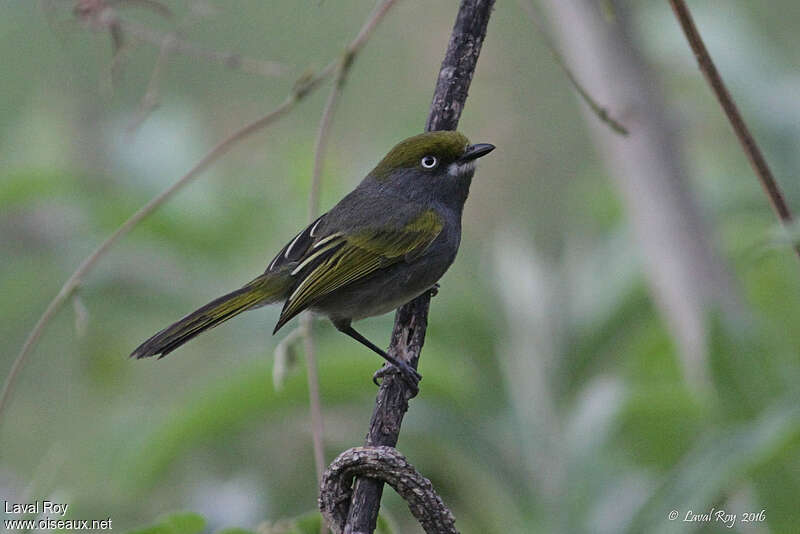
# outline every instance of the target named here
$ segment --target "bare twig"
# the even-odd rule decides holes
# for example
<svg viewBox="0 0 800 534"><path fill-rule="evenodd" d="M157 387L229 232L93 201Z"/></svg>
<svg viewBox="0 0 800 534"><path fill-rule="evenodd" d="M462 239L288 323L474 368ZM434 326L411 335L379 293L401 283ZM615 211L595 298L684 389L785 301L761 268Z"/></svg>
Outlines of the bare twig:
<svg viewBox="0 0 800 534"><path fill-rule="evenodd" d="M333 115L345 80L352 66L354 58L374 29L396 0L383 0L376 7L356 37L347 47L338 66L334 83L324 108L319 125L315 145L314 165L308 203L309 224L317 218L319 210L319 200L323 163ZM325 468L323 441L324 428L322 416L314 338L313 337L313 319L309 312L301 318L301 329L304 340L304 352L306 361L315 463L318 478L320 482Z"/></svg>
<svg viewBox="0 0 800 534"><path fill-rule="evenodd" d="M115 244L136 226L177 192L189 183L211 164L227 152L241 140L262 129L287 113L301 100L335 72L339 62L334 60L318 73L306 76L297 82L290 93L282 103L270 112L244 126L221 141L214 147L191 169L170 187L149 201L138 210L88 256L83 261L63 285L56 296L52 299L27 338L15 359L7 376L0 397L0 422L1 422L14 384L26 359L54 315L62 306L67 299L79 286L84 277L108 251Z"/></svg>
<svg viewBox="0 0 800 534"><path fill-rule="evenodd" d="M278 62L254 59L231 52L220 52L205 48L201 45L182 39L179 24L170 32L164 33L119 16L117 8L136 6L144 7L167 18L172 18L172 13L167 7L154 0L76 0L73 13L87 28L97 31L107 31L111 38L113 55L109 71L108 89L110 93L116 84L120 69L133 48L129 35L136 42L146 42L159 47L159 54L152 72L146 91L141 100L140 106L126 132L131 137L158 105L158 84L169 54L176 52L222 64L225 67L264 76L279 76L285 72L286 68Z"/></svg>
<svg viewBox="0 0 800 534"><path fill-rule="evenodd" d="M277 391L283 388L288 374L295 364L296 360L296 356L294 350L294 345L302 336L302 327L297 327L290 331L276 346L273 352L273 387Z"/></svg>
<svg viewBox="0 0 800 534"><path fill-rule="evenodd" d="M364 45L377 25L395 2L395 0L383 0L373 11L369 18L355 38L350 44L346 51L346 59L352 59Z"/></svg>
<svg viewBox="0 0 800 534"><path fill-rule="evenodd" d="M301 330L304 341L304 349L307 371L314 451L315 464L318 482L321 482L325 466L323 443L324 426L321 411L321 404L319 392L319 384L315 351L315 341L313 335L313 317L307 311L301 318ZM319 196L321 185L322 164L331 120L338 95L340 91L338 81L343 75L345 69L339 68L337 72L337 81L331 91L320 120L315 145L314 166L313 170L308 203L309 225L316 218L319 210Z"/></svg>
<svg viewBox="0 0 800 534"><path fill-rule="evenodd" d="M623 113L632 134L625 139L612 135L587 112L586 119L592 139L608 170L608 175L619 194L643 261L643 272L654 303L673 339L687 384L697 392L707 392L712 385L708 378L708 309L717 309L730 319L739 314L738 290L721 255L715 250L712 225L705 219L688 179L689 175L678 132L673 123L674 115L667 107L658 74L651 70L642 56L632 15L633 5L622 0L607 2L614 11L614 22L610 23L598 7L597 0L538 0L549 17L548 28L571 67L603 102Z"/></svg>
<svg viewBox="0 0 800 534"><path fill-rule="evenodd" d="M310 312L306 312L301 318L301 330L304 341L304 352L306 361L315 463L318 482L321 483L325 466L323 437L324 433L315 349L315 341L313 335L313 318ZM322 165L333 113L341 91L341 82L344 78L348 69L344 60L337 73L336 80L327 100L319 125L315 145L314 165L308 203L309 224L316 219L319 209L319 197L321 186ZM320 526L322 534L328 531L323 521Z"/></svg>
<svg viewBox="0 0 800 534"><path fill-rule="evenodd" d="M144 122L153 110L159 106L159 98L158 94L161 75L169 55L174 45L175 39L171 35L165 37L161 47L150 77L146 90L142 97L139 108L134 119L128 127L127 130L128 135L132 136Z"/></svg>
<svg viewBox="0 0 800 534"><path fill-rule="evenodd" d="M457 534L454 517L432 486L431 482L417 471L398 450L392 447L355 447L343 452L334 460L326 471L322 482L319 500L320 510L333 531L338 534L342 533L346 527L347 512L352 491L353 479L357 476L369 477L389 484L408 504L410 510L428 534Z"/></svg>
<svg viewBox="0 0 800 534"><path fill-rule="evenodd" d="M370 17L355 39L347 48L337 69L335 81L325 105L320 121L316 138L314 164L308 204L309 224L316 218L319 211L319 200L323 163L332 119L344 82L351 67L355 56L378 23L396 0L385 0L378 4ZM318 480L321 481L325 467L323 438L324 432L313 331L313 317L307 312L301 319L301 330L304 340L304 351L306 362L315 464Z"/></svg>
<svg viewBox="0 0 800 534"><path fill-rule="evenodd" d="M304 343L304 352L307 370L307 380L309 392L309 401L311 418L312 440L317 481L321 481L325 467L324 446L324 423L322 415L321 402L319 387L318 369L315 350L315 341L313 335L313 317L310 312L303 315L300 320L301 326L301 333ZM327 531L323 522L319 531L323 534Z"/></svg>
<svg viewBox="0 0 800 534"><path fill-rule="evenodd" d="M73 11L75 15L90 28L102 31L109 31L113 40L115 51L119 49L124 35L129 35L138 40L160 47L169 39L173 41L172 49L179 53L221 64L228 68L262 76L273 77L285 73L286 69L284 65L274 61L268 61L247 57L237 53L229 52L221 52L206 48L199 44L181 39L175 32L165 34L133 21L120 18L115 8L106 0L82 0L77 2ZM123 7L124 3L117 2L116 5ZM150 5L158 5L154 1Z"/></svg>
<svg viewBox="0 0 800 534"><path fill-rule="evenodd" d="M495 0L462 0L439 74L426 126L427 131L456 129L467 95ZM408 408L408 402L415 394L404 380L392 374L388 374L380 386L366 441L367 446L396 446L403 417ZM397 310L389 353L408 362L416 369L424 341L429 305L432 292L427 292ZM384 482L367 477L359 477L356 482L349 508L345 532L360 533L371 533L375 530Z"/></svg>
<svg viewBox="0 0 800 534"><path fill-rule="evenodd" d="M169 18L173 17L173 14L169 8L156 0L106 0L108 5L115 5L121 7L142 7L160 15L165 18Z"/></svg>
<svg viewBox="0 0 800 534"><path fill-rule="evenodd" d="M315 351L315 346L313 334L313 317L309 312L301 317L300 331L304 342L304 353L306 362L311 420L312 440L316 473L318 482L320 481L325 467L324 448L324 427L322 415L318 373Z"/></svg>
<svg viewBox="0 0 800 534"><path fill-rule="evenodd" d="M566 62L538 17L534 6L530 0L518 0L518 4L525 12L541 36L546 46L556 62L565 74L568 80L581 98L598 118L602 122L608 126L615 132L626 137L629 132L624 126L610 115L607 109L596 101L576 78L571 69L567 66Z"/></svg>
<svg viewBox="0 0 800 534"><path fill-rule="evenodd" d="M138 129L155 109L160 105L159 98L159 86L162 74L165 69L168 58L175 48L181 29L188 26L192 18L187 15L175 28L172 32L163 35L158 56L155 63L145 92L140 103L139 109L127 130L128 135L132 137ZM144 0L143 6L161 14L166 18L172 18L172 12L160 3L149 0ZM138 0L128 0L120 4L119 0L114 4L118 5L135 4ZM189 13L195 15L194 10Z"/></svg>
<svg viewBox="0 0 800 534"><path fill-rule="evenodd" d="M321 412L321 406L313 330L313 319L309 311L301 317L301 330L304 341L304 351L306 362L314 449L315 465L317 473L318 482L321 482L325 465L323 445L323 434L324 430ZM340 90L339 80L345 75L346 69L341 67L337 71L337 78L327 100L319 125L315 145L314 166L313 170L308 203L309 224L315 220L318 215L321 184L322 166L331 120Z"/></svg>
<svg viewBox="0 0 800 534"><path fill-rule="evenodd" d="M784 225L790 225L793 217L779 186L774 177L762 153L750 132L737 107L726 87L699 33L686 3L682 0L669 0L675 15L683 30L689 44L695 55L699 67L723 109L749 161L777 215ZM800 257L800 244L795 243L793 247L796 254Z"/></svg>
<svg viewBox="0 0 800 534"><path fill-rule="evenodd" d="M332 118L341 92L342 84L349 68L345 66L344 60L342 66L338 69L335 81L327 100L319 123L315 146L314 166L312 176L308 205L309 223L316 219L319 211L319 200L321 185L321 178L324 159L324 155L326 150Z"/></svg>
<svg viewBox="0 0 800 534"><path fill-rule="evenodd" d="M263 60L252 58L233 52L222 52L205 48L198 44L178 38L175 34L163 34L138 23L127 20L120 20L120 26L123 32L143 41L156 46L161 46L165 39L173 39L172 50L178 53L220 64L227 68L234 70L239 70L246 73L270 77L280 76L286 72L286 67L279 62Z"/></svg>

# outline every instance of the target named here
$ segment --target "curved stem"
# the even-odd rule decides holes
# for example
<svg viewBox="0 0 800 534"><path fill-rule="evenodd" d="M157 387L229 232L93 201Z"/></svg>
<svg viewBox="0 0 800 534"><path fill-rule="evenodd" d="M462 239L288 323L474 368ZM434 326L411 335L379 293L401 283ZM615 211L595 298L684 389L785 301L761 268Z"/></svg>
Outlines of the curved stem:
<svg viewBox="0 0 800 534"><path fill-rule="evenodd" d="M304 353L306 362L315 464L318 482L321 481L325 465L323 438L324 428L321 410L321 406L313 330L313 318L310 312L306 312L301 319L301 331L304 341ZM315 146L314 166L313 170L308 203L309 224L315 220L319 211L319 194L321 187L322 166L332 117L337 99L340 92L338 80L342 77L345 69L340 67L337 74L337 81L331 91L325 106L319 125Z"/></svg>
<svg viewBox="0 0 800 534"><path fill-rule="evenodd" d="M314 164L308 202L308 214L309 224L318 217L323 163L333 117L344 83L356 56L380 21L396 0L383 0L375 8L355 38L347 47L337 67L335 80L327 100L319 123L315 145ZM301 318L301 330L304 340L304 351L306 362L315 464L318 480L321 481L325 465L323 440L324 428L321 410L321 405L313 329L313 319L309 312Z"/></svg>

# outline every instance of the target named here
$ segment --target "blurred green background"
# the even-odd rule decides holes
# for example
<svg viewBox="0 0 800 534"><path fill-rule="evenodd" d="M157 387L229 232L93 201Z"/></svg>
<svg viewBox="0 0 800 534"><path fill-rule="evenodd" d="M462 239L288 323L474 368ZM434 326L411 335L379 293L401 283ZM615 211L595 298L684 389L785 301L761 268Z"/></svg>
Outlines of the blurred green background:
<svg viewBox="0 0 800 534"><path fill-rule="evenodd" d="M582 7L611 29L623 22L634 37L626 43L647 62L670 125L686 189L705 223L687 234L705 234L718 267L730 277L722 298L704 300L699 330L703 350L687 351L664 306L650 270L655 261L639 244L661 239L628 213L632 197L620 193L601 138L616 136L587 112L518 3L498 1L459 128L475 142L493 142L499 149L481 162L467 203L461 251L434 301L420 370L426 379L406 418L398 447L433 483L465 532L797 532L800 528L800 266L776 226L775 218L716 102L699 73L666 1L639 2L585 2ZM157 329L260 273L274 253L305 223L315 134L329 85L323 86L272 127L246 139L112 249L52 322L24 368L0 427L0 497L15 503L45 498L70 504L70 518L112 518L115 532L139 527L175 510L191 510L206 518L206 530L262 525L313 511L317 495L303 357L277 392L272 383L273 352L282 335L270 337L279 307L251 312L200 337L162 361L129 361L128 353ZM218 140L279 104L302 73L325 66L353 38L375 4L367 1L167 1L172 20L133 2L116 14L162 35L178 27L187 41L285 65L280 77L261 76L176 52L166 58L157 86L160 105L133 131L160 49L126 34L113 70L109 33L80 23L69 0L2 2L0 89L0 374L6 375L29 330L77 264L134 211L181 176ZM396 141L421 131L458 2L398 1L357 58L335 116L324 169L321 206L325 210L358 182ZM796 212L800 210L800 45L797 1L698 3L697 23ZM327 461L364 439L376 391L369 378L381 362L321 320L316 325ZM670 510L704 512L713 507L739 514L734 526L666 520ZM382 508L400 532L421 532L396 494L386 490ZM393 321L391 314L361 323L366 337L386 344ZM765 509L766 522L741 523L742 513ZM563 45L554 17L542 21Z"/></svg>

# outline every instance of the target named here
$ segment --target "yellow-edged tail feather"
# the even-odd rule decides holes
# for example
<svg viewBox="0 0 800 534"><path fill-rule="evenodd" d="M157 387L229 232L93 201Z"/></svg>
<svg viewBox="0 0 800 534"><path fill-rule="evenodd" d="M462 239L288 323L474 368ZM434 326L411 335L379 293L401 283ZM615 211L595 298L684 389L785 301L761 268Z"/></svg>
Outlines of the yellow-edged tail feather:
<svg viewBox="0 0 800 534"><path fill-rule="evenodd" d="M283 299L291 286L292 280L286 273L265 273L241 288L216 299L188 315L154 335L132 352L131 357L142 358L157 355L164 356L201 333L222 323L244 311Z"/></svg>

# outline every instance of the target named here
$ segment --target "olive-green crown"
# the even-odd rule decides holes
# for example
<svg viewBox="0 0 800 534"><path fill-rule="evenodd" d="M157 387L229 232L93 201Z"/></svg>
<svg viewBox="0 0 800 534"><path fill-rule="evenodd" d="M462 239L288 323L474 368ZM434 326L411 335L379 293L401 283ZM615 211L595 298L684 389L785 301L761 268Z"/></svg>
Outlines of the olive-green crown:
<svg viewBox="0 0 800 534"><path fill-rule="evenodd" d="M466 148L470 144L468 138L456 131L436 131L423 133L406 139L397 144L380 162L371 173L376 178L383 178L396 169L421 168L421 159L426 156L433 156L439 159L439 168L442 168L462 156Z"/></svg>

